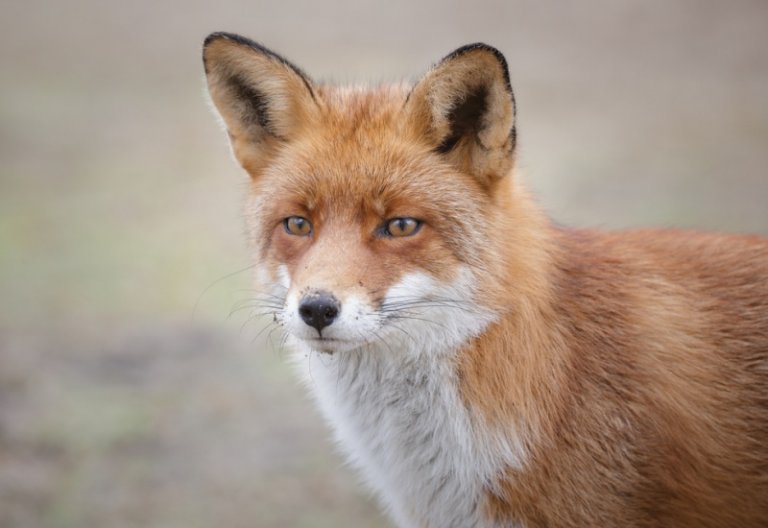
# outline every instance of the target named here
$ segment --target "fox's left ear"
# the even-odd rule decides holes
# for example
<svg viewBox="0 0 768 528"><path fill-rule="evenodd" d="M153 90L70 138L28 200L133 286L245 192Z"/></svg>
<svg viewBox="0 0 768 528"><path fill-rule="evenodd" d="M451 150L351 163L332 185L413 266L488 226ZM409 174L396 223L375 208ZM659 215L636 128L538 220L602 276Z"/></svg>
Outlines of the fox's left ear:
<svg viewBox="0 0 768 528"><path fill-rule="evenodd" d="M494 48L484 44L473 44L459 48L442 60L423 77L414 87L405 106L409 128L426 140L435 151L445 156L462 171L474 175L486 186L508 174L512 168L516 142L515 123L515 103L506 62L502 54Z"/></svg>
<svg viewBox="0 0 768 528"><path fill-rule="evenodd" d="M226 125L235 156L241 164L252 176L256 176L280 146L296 138L304 127L311 126L318 110L312 82L301 70L276 53L246 38L231 33L214 33L206 37L203 48L203 58L208 87L213 102Z"/></svg>

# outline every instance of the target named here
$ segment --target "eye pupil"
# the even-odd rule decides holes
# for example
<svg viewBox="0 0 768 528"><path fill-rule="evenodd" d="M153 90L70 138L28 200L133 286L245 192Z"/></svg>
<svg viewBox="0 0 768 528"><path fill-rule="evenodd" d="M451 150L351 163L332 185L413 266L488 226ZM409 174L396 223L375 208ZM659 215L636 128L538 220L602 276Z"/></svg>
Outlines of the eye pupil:
<svg viewBox="0 0 768 528"><path fill-rule="evenodd" d="M306 236L310 234L312 226L310 222L305 218L298 216L290 216L292 217L285 218L283 222L286 232L292 235L301 236Z"/></svg>
<svg viewBox="0 0 768 528"><path fill-rule="evenodd" d="M386 235L393 237L405 237L414 235L419 229L421 225L421 221L408 217L400 217L389 220L386 225Z"/></svg>

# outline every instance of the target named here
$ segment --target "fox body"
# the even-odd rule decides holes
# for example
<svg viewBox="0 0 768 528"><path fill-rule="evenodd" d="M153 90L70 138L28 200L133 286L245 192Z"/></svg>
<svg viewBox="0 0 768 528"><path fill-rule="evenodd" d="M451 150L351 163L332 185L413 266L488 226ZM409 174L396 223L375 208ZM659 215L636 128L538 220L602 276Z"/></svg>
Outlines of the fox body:
<svg viewBox="0 0 768 528"><path fill-rule="evenodd" d="M228 131L235 157L252 177L246 213L263 304L281 327L322 410L351 461L359 468L397 525L404 527L537 527L768 526L768 241L759 237L656 230L604 233L555 227L532 202L515 173L515 104L503 55L482 43L455 50L413 85L347 89L315 83L283 57L237 35L215 33L204 42L204 60L210 93Z"/></svg>

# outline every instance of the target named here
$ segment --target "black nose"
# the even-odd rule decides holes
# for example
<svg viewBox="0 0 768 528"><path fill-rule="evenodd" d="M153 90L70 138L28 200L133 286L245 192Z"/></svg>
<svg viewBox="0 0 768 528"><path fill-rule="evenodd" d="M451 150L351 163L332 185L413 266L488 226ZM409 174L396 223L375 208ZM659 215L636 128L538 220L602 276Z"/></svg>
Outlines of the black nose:
<svg viewBox="0 0 768 528"><path fill-rule="evenodd" d="M298 310L300 315L306 324L317 329L319 333L328 326L331 325L338 315L340 309L340 305L337 299L330 293L323 291L318 291L306 295L302 300Z"/></svg>

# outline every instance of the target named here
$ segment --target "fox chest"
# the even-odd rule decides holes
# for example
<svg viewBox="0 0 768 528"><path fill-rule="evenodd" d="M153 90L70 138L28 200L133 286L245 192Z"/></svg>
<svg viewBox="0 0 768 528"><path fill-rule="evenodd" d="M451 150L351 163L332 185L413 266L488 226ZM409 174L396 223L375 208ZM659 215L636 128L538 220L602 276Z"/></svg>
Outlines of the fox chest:
<svg viewBox="0 0 768 528"><path fill-rule="evenodd" d="M484 452L477 442L478 432L470 414L460 399L455 374L449 362L442 363L433 359L399 357L376 351L355 352L326 356L301 357L307 381L322 411L333 427L336 438L352 463L359 468L368 484L375 490L397 524L403 528L489 526L483 515L483 487L501 467L496 467L494 453Z"/></svg>

